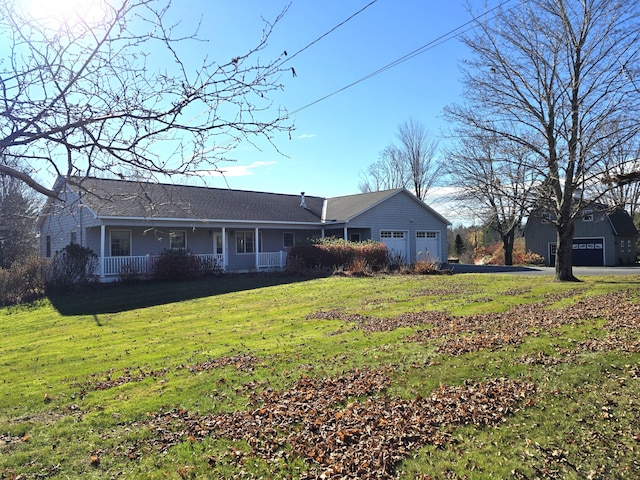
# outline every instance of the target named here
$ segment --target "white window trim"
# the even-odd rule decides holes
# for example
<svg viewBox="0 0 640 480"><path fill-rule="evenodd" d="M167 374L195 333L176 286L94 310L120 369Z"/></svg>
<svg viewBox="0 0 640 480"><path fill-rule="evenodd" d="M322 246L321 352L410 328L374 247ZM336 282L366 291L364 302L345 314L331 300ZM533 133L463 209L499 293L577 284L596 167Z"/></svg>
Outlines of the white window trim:
<svg viewBox="0 0 640 480"><path fill-rule="evenodd" d="M283 232L283 244L282 242L283 248L289 248L295 246L296 244L295 232L288 231L290 232ZM291 235L291 239L292 239L291 245L287 245L287 243L285 240L285 238L287 235Z"/></svg>
<svg viewBox="0 0 640 480"><path fill-rule="evenodd" d="M116 255L119 257L133 256L132 255L133 248L132 233L131 229L121 229L117 228L115 229L110 229L109 234L109 255L113 257L113 241L112 236L114 232L127 232L129 237L129 255Z"/></svg>
<svg viewBox="0 0 640 480"><path fill-rule="evenodd" d="M169 248L172 250L186 250L187 248L187 231L185 230L169 230ZM172 244L172 237L177 233L182 233L184 238L184 246L182 247L173 247Z"/></svg>
<svg viewBox="0 0 640 480"><path fill-rule="evenodd" d="M235 251L236 255L255 255L256 251L255 236L255 232L251 230L241 230L235 232ZM253 240L252 245L252 251L248 252L246 250L246 234L250 234ZM244 251L238 251L238 236L241 235L245 238L244 247Z"/></svg>

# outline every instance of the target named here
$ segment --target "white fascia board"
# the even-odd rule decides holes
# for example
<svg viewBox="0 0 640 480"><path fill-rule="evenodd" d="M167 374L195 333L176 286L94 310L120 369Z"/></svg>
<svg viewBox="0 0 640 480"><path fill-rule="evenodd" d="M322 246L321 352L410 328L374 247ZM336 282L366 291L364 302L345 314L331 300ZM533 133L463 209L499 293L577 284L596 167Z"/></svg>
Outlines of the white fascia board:
<svg viewBox="0 0 640 480"><path fill-rule="evenodd" d="M218 224L257 224L280 225L316 226L321 226L323 222L298 222L276 221L254 220L238 220L216 219L181 218L169 217L136 217L114 216L97 216L98 219L105 221L136 221L141 223L158 222L172 222L196 224L209 224L213 223Z"/></svg>

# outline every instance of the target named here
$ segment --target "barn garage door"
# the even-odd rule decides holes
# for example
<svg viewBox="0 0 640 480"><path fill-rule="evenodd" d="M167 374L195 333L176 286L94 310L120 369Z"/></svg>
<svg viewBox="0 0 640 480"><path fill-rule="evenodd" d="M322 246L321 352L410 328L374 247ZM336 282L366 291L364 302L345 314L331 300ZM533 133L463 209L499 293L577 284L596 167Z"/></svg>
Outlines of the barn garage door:
<svg viewBox="0 0 640 480"><path fill-rule="evenodd" d="M381 242L385 244L392 258L400 257L406 262L407 256L407 234L403 231L382 230L380 234L381 238Z"/></svg>
<svg viewBox="0 0 640 480"><path fill-rule="evenodd" d="M441 262L439 243L439 236L437 231L418 231L416 234L416 259L431 262Z"/></svg>
<svg viewBox="0 0 640 480"><path fill-rule="evenodd" d="M604 238L574 238L573 243L573 266L604 266ZM550 261L551 265L555 265L556 251L556 244L553 242L550 246Z"/></svg>

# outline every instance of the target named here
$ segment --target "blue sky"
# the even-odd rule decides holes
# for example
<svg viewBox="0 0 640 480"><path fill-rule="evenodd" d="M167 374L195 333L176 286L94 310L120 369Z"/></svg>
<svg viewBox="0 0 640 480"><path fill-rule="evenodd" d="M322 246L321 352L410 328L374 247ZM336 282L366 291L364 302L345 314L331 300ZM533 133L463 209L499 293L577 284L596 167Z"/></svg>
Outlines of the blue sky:
<svg viewBox="0 0 640 480"><path fill-rule="evenodd" d="M282 155L267 145L260 151L247 144L239 146L232 154L236 161L219 165L227 172L226 178L209 178L206 183L211 186L285 193L299 193L328 197L358 193L359 174L377 160L384 147L394 142L398 125L412 117L426 126L434 137L439 137L446 126L441 116L444 105L459 101L461 92L459 63L468 53L459 40L451 39L401 64L292 115L296 127L290 140L287 135L276 136L275 142ZM426 0L379 0L357 16L286 64L296 69L297 76L283 74L284 91L273 97L274 104L293 112L364 77L386 65L456 29L471 19L464 1L449 2ZM243 52L258 40L262 27L262 18L273 19L288 5L288 1L268 0L217 1L191 0L186 9L178 13L186 19L201 12L203 16L201 34L210 41L202 46L212 58L226 59ZM286 14L275 28L267 50L260 56L276 55L285 50L291 55L334 27L368 4L371 0L349 0L311 1L293 0ZM481 12L501 2L495 1L472 1L474 11Z"/></svg>
<svg viewBox="0 0 640 480"><path fill-rule="evenodd" d="M286 66L295 68L296 76L287 71L279 78L285 89L271 97L274 109L281 107L290 112L295 129L290 138L286 133L273 138L277 150L266 142L257 142L258 149L247 141L228 153L235 161L220 163L218 167L226 172L224 178L218 174L204 179L208 186L294 194L304 191L308 195L330 197L358 193L361 174L378 159L381 151L394 142L398 126L411 118L423 124L434 139L439 139L447 127L442 118L443 106L460 101L461 90L459 64L469 52L452 34L472 19L466 0L443 1L427 0L174 0L169 11L180 32L190 33L201 20L199 36L208 42L192 44L185 51L195 70L205 55L223 64L236 56L244 54L258 43L266 20L274 20L288 5L288 10L274 29L267 48L259 54L262 63L287 51L290 57L368 5L362 12L287 62ZM22 0L40 15L65 15L65 8L82 6L83 17L91 12L85 0ZM353 83L429 44L421 54L312 105L308 105ZM511 0L469 0L474 13L479 14ZM456 224L456 214L436 195L426 200ZM185 179L174 178L173 183L184 183Z"/></svg>

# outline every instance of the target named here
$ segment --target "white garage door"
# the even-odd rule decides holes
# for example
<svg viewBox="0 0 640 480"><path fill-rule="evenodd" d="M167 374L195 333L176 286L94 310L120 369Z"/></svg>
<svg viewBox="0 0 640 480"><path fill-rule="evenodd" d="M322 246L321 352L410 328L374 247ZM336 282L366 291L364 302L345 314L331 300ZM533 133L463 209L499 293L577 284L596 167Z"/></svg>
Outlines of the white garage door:
<svg viewBox="0 0 640 480"><path fill-rule="evenodd" d="M441 262L440 252L439 236L437 231L418 231L416 234L416 259L431 262Z"/></svg>
<svg viewBox="0 0 640 480"><path fill-rule="evenodd" d="M389 253L392 258L397 258L406 261L407 257L407 239L406 232L400 231L383 230L380 234L381 238L381 242L385 244Z"/></svg>

